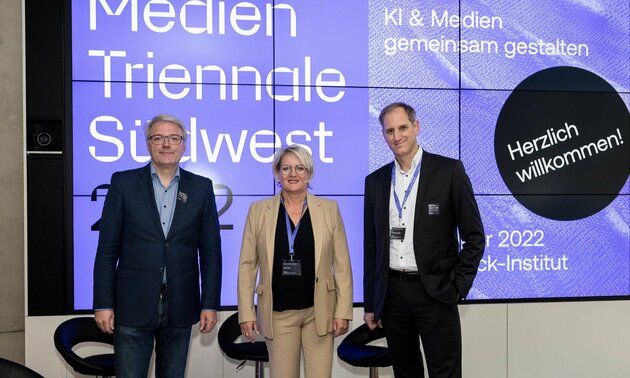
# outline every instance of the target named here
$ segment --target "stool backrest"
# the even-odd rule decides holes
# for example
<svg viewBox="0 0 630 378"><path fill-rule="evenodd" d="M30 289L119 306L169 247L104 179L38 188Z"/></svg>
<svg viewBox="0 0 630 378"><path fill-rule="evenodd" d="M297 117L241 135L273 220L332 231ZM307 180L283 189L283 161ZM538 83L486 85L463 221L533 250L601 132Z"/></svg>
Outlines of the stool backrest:
<svg viewBox="0 0 630 378"><path fill-rule="evenodd" d="M95 342L113 345L114 339L113 334L104 333L100 330L92 317L77 317L65 321L58 326L54 335L54 341L56 349L67 363L78 373L86 375L95 375L114 376L113 355L101 355L97 358L81 357L72 350L77 344L85 342Z"/></svg>
<svg viewBox="0 0 630 378"><path fill-rule="evenodd" d="M265 342L261 341L257 341L253 343L249 342L235 342L241 335L240 325L238 321L238 313L234 313L225 320L221 325L218 332L218 342L220 347L224 354L233 359L240 360L256 361L269 362L268 353Z"/></svg>

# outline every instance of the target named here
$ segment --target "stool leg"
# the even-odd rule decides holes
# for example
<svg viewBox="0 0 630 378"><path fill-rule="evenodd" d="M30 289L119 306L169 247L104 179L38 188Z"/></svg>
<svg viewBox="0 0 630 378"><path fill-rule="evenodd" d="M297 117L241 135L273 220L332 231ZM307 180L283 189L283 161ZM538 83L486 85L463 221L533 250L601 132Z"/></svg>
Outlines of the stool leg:
<svg viewBox="0 0 630 378"><path fill-rule="evenodd" d="M379 376L378 367L370 367L369 370L369 378L378 378Z"/></svg>
<svg viewBox="0 0 630 378"><path fill-rule="evenodd" d="M263 362L261 361L256 361L255 368L255 377L258 378L264 378L264 369Z"/></svg>

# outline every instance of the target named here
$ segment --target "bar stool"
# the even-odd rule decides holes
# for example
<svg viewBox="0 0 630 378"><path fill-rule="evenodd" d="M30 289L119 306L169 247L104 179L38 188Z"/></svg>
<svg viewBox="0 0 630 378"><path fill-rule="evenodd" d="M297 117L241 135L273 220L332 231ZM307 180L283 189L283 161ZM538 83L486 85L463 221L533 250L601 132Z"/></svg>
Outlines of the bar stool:
<svg viewBox="0 0 630 378"><path fill-rule="evenodd" d="M256 361L255 374L255 378L264 378L264 362L269 362L268 352L264 341L246 342L241 343L236 341L241 335L241 331L238 319L238 313L234 313L225 320L220 327L218 333L218 342L221 349L225 355L233 359L244 361Z"/></svg>
<svg viewBox="0 0 630 378"><path fill-rule="evenodd" d="M92 317L79 317L66 320L58 326L54 334L54 343L57 350L66 362L72 367L75 372L86 375L102 376L104 377L115 376L114 359L114 353L102 354L84 357L79 356L73 351L73 347L80 343L87 342L95 342L112 345L113 346L114 335L105 333L100 330Z"/></svg>
<svg viewBox="0 0 630 378"><path fill-rule="evenodd" d="M371 331L366 324L363 324L347 335L337 348L337 354L340 359L353 366L358 367L369 367L369 378L378 378L378 367L387 367L392 365L387 347L367 345L368 343L385 337L382 327Z"/></svg>

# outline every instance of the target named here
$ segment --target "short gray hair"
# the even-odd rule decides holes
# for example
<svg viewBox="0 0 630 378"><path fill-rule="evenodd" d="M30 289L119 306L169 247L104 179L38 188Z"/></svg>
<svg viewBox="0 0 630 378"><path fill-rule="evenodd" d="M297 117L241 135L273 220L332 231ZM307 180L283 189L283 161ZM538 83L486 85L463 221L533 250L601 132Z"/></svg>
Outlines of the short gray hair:
<svg viewBox="0 0 630 378"><path fill-rule="evenodd" d="M306 169L309 175L309 181L311 180L314 174L314 164L312 156L306 148L302 146L297 144L293 144L285 148L280 149L275 153L274 158L272 164L272 169L275 178L280 177L281 162L284 156L288 154L293 154L300 162ZM308 186L310 189L310 184Z"/></svg>
<svg viewBox="0 0 630 378"><path fill-rule="evenodd" d="M183 140L185 141L187 138L187 133L184 125L182 121L178 118L172 115L168 114L160 114L155 116L145 125L144 132L145 140L149 141L148 140L150 133L152 127L157 123L163 122L167 122L172 123L178 126L182 131Z"/></svg>
<svg viewBox="0 0 630 378"><path fill-rule="evenodd" d="M395 102L388 105L383 109L379 115L379 122L383 128L384 126L384 119L387 114L388 113L398 108L402 108L406 113L409 120L411 124L415 123L417 118L415 109L411 106L403 102Z"/></svg>

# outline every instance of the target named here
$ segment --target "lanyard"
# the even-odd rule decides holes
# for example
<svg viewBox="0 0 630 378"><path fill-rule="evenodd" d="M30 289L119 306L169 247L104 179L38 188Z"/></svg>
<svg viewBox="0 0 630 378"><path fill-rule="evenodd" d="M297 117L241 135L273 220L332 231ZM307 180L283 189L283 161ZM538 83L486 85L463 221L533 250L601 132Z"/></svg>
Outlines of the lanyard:
<svg viewBox="0 0 630 378"><path fill-rule="evenodd" d="M285 206L285 221L287 232L289 247L289 254L292 261L295 253L294 250L294 242L298 232L301 222L301 218L296 225L295 229L291 232L291 222L288 213L288 211ZM303 216L307 207L307 201L305 197L303 205L302 216ZM284 207L284 201L281 197L281 201Z"/></svg>
<svg viewBox="0 0 630 378"><path fill-rule="evenodd" d="M396 190L396 165L394 164L392 171L392 181L394 196L395 203L399 214L399 219L402 219L402 213L403 207L406 202L408 198L412 188L419 174L421 165L419 161L414 172L411 180L405 193L403 200L402 205L401 204L398 196Z"/></svg>

